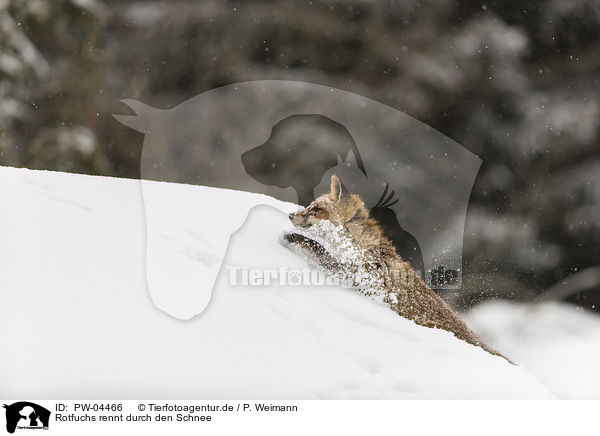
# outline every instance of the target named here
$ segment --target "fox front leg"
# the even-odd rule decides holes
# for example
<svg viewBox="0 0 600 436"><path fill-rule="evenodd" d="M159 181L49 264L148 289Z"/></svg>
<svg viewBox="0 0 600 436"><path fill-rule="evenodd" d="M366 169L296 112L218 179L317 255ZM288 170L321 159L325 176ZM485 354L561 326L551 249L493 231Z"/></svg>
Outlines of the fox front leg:
<svg viewBox="0 0 600 436"><path fill-rule="evenodd" d="M325 269L328 273L337 273L342 270L341 266L325 249L321 244L311 239L297 233L288 233L283 236L283 243L287 246L300 254L308 257L310 261Z"/></svg>

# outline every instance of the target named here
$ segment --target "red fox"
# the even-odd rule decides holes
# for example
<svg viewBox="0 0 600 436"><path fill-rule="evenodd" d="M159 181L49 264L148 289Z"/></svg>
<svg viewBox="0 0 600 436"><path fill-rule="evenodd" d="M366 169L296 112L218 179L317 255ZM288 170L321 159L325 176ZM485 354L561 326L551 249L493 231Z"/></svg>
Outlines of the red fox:
<svg viewBox="0 0 600 436"><path fill-rule="evenodd" d="M347 192L335 174L331 178L331 192L317 198L306 208L289 216L296 230L283 236L283 243L290 248L307 256L313 263L339 278L347 285L370 297L380 301L400 315L422 326L443 329L453 333L456 337L481 348L490 353L508 359L482 342L438 295L433 292L407 262L401 259L377 222L369 216L369 212L360 198Z"/></svg>

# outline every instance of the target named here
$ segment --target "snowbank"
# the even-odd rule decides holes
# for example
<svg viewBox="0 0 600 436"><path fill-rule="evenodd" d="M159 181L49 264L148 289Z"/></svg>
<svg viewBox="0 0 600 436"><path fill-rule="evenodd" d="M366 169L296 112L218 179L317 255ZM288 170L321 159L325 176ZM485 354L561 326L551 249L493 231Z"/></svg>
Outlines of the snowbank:
<svg viewBox="0 0 600 436"><path fill-rule="evenodd" d="M507 302L493 301L476 306L468 315L468 320L471 327L493 346L501 349L516 362L531 371L558 397L570 399L600 399L600 317L596 314L566 303L547 302L534 305L512 304Z"/></svg>
<svg viewBox="0 0 600 436"><path fill-rule="evenodd" d="M266 198L254 194L192 186L160 184L166 196L164 204L173 207L182 191L187 202L192 196L201 212L215 214L244 213L254 204L241 228L232 236L208 308L199 316L184 322L156 309L146 288L146 225L139 181L7 168L0 168L0 332L0 397L29 398L182 398L263 398L268 399L361 398L551 398L551 394L526 370L456 339L448 332L421 327L352 291L333 286L242 286L234 284L229 273L236 267L278 270L306 268L304 261L277 243L280 233L291 226L285 213L292 206L269 198L270 206L262 205ZM213 237L221 238L219 226L207 229L199 221L197 234L172 230L164 245L181 251L198 268L207 263L206 249L198 253L188 242L196 239L209 248ZM179 277L166 267L160 279L172 284L175 297ZM173 217L174 227L181 221Z"/></svg>

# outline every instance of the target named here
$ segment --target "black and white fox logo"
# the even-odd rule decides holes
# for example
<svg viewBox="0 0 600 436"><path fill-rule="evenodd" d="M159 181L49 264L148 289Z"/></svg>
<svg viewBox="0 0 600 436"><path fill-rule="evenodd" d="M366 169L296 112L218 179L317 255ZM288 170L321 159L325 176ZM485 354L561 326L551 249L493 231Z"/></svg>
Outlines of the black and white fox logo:
<svg viewBox="0 0 600 436"><path fill-rule="evenodd" d="M8 405L2 405L6 410L6 430L10 433L14 433L16 429L48 429L50 416L51 412L45 408L32 402L21 401Z"/></svg>

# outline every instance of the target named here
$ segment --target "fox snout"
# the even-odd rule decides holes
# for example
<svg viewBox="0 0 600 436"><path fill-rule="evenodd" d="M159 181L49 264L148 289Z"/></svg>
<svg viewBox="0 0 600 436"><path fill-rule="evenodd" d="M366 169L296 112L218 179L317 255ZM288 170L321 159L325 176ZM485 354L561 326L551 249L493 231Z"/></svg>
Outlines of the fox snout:
<svg viewBox="0 0 600 436"><path fill-rule="evenodd" d="M294 213L290 213L288 216L290 220L295 227L301 227L306 228L310 227L313 223L308 221L310 221L310 216L304 212L306 211L304 210Z"/></svg>
<svg viewBox="0 0 600 436"><path fill-rule="evenodd" d="M307 227L307 220L305 216L301 212L303 211L298 211L300 212L290 213L288 216L290 220L295 227Z"/></svg>

